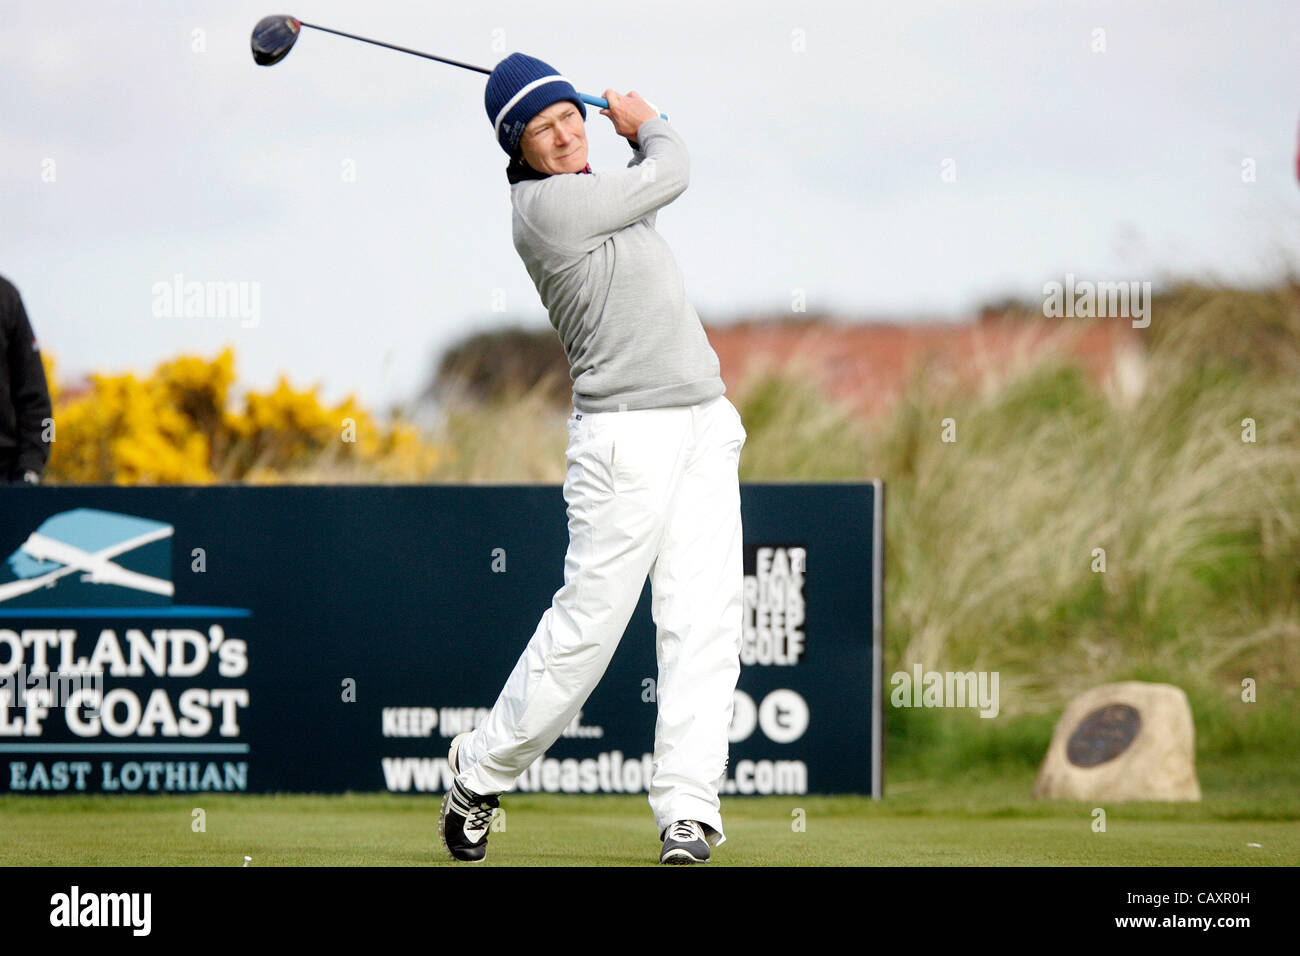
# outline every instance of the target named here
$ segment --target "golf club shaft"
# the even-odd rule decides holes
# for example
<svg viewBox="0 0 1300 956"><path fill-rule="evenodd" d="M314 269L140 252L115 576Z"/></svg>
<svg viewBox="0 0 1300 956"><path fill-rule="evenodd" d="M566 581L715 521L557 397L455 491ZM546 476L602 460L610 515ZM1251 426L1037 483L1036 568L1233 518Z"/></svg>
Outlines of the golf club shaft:
<svg viewBox="0 0 1300 956"><path fill-rule="evenodd" d="M420 51L383 42L309 23L299 20L301 26L307 27L383 47L441 62L490 75L491 70L450 59L437 56Z"/></svg>
<svg viewBox="0 0 1300 956"><path fill-rule="evenodd" d="M298 20L302 26L387 48L490 75L492 70L416 50L367 38ZM584 103L606 110L609 105L607 99L586 94L579 94ZM660 117L667 120L667 115L660 112Z"/></svg>

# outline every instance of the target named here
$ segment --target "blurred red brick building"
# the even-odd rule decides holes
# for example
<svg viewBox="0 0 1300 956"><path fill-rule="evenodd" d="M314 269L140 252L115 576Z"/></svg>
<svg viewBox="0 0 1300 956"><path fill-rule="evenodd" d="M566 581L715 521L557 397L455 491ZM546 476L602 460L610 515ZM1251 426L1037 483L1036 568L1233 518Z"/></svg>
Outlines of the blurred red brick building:
<svg viewBox="0 0 1300 956"><path fill-rule="evenodd" d="M919 322L852 324L817 318L795 321L747 321L725 326L707 326L708 337L720 360L722 377L732 386L763 370L804 370L832 396L870 417L889 410L911 377L920 373L975 387L1000 381L1023 366L1050 353L1074 360L1100 385L1140 366L1139 331L1126 319L1091 320L1036 318L989 313L972 323Z"/></svg>

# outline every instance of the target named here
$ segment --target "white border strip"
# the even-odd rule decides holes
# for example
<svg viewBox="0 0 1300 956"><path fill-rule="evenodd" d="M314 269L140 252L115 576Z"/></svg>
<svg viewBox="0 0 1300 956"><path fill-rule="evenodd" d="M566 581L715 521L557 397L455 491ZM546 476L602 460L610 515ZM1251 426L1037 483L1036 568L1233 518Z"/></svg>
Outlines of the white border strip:
<svg viewBox="0 0 1300 956"><path fill-rule="evenodd" d="M872 597L873 622L872 657L872 771L871 794L874 799L883 799L883 641L884 623L883 619L884 535L884 485L882 479L873 479L871 483L874 487Z"/></svg>

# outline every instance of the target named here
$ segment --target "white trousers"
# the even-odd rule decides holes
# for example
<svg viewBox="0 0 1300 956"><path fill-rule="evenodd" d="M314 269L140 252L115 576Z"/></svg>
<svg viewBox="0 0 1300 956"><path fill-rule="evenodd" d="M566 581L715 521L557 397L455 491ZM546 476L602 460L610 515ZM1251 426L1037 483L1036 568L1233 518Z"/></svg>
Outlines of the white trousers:
<svg viewBox="0 0 1300 956"><path fill-rule="evenodd" d="M472 792L488 794L510 791L519 775L544 754L579 711L603 675L638 602L648 573L652 583L652 616L657 628L657 714L649 801L660 835L675 820L692 819L705 824L710 844L724 842L718 793L726 768L734 692L740 669L743 575L738 460L747 436L738 412L725 396L692 406L570 415L565 484L569 535L562 587L556 592L485 722L461 745L459 781ZM645 706L638 697L627 706Z"/></svg>

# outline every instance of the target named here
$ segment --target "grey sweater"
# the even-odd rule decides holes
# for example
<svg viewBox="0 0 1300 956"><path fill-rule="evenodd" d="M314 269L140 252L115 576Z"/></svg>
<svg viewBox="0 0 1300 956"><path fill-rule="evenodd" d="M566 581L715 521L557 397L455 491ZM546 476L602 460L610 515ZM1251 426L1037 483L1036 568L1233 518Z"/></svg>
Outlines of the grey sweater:
<svg viewBox="0 0 1300 956"><path fill-rule="evenodd" d="M557 174L512 184L513 240L565 349L573 382L573 404L578 411L596 412L692 405L724 394L718 359L686 294L683 277L669 247L654 228L658 210L683 193L689 181L689 155L681 136L662 118L649 119L638 128L636 150L626 169L611 173Z"/></svg>

